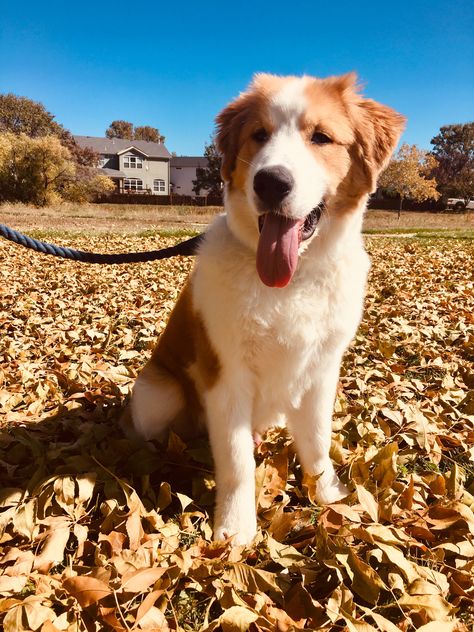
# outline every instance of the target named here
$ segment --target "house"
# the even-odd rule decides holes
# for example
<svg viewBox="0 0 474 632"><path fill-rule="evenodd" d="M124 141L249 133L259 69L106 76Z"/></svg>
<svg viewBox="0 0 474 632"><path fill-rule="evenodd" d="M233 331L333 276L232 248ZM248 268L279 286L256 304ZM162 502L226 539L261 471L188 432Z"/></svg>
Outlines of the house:
<svg viewBox="0 0 474 632"><path fill-rule="evenodd" d="M175 194L190 196L194 197L197 195L193 190L193 182L196 178L196 174L197 168L206 168L208 163L207 158L198 156L182 156L176 157L172 156L170 164L170 170L171 192ZM199 195L206 195L206 190L202 189Z"/></svg>
<svg viewBox="0 0 474 632"><path fill-rule="evenodd" d="M90 148L100 155L99 166L103 174L111 178L115 182L119 192L144 193L167 196L170 192L170 162L171 156L164 144L146 141L86 136L73 136L78 146Z"/></svg>

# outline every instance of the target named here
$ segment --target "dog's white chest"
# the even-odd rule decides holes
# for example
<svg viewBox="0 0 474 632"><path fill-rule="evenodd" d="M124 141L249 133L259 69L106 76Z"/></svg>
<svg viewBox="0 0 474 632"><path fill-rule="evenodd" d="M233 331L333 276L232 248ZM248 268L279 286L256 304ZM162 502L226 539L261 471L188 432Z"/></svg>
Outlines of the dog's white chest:
<svg viewBox="0 0 474 632"><path fill-rule="evenodd" d="M282 289L265 287L257 277L253 258L237 257L226 261L204 258L195 278L195 293L199 311L203 314L209 334L218 354L233 373L248 372L253 383L256 417L262 416L264 411L277 409L282 412L297 407L303 395L310 387L315 374L327 355L332 355L347 345L354 333L360 319L367 266L367 258L362 248L359 253L352 252L350 261L343 258L336 262L307 260L301 257L300 267L290 285Z"/></svg>
<svg viewBox="0 0 474 632"><path fill-rule="evenodd" d="M363 281L355 288L354 283L346 285L345 292L337 278L343 273L335 269L320 281L298 287L298 278L294 286L279 297L266 301L265 297L248 312L248 322L240 329L241 335L240 345L246 355L245 359L255 376L258 387L258 398L267 402L275 398L287 407L297 407L302 396L308 389L319 365L326 361L327 354L331 355L349 342L359 322L362 304Z"/></svg>

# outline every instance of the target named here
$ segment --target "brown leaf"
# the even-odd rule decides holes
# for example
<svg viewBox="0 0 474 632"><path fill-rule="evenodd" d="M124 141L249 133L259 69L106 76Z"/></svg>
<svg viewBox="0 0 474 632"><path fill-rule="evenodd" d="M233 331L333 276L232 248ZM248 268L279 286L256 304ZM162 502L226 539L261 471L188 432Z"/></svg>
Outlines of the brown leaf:
<svg viewBox="0 0 474 632"><path fill-rule="evenodd" d="M397 475L397 461L398 445L395 443L390 443L381 449L373 461L376 465L373 471L373 477L382 489L391 486Z"/></svg>
<svg viewBox="0 0 474 632"><path fill-rule="evenodd" d="M383 552L387 558L405 577L408 582L411 583L419 579L420 575L415 564L407 559L403 552L393 546L378 542L377 545Z"/></svg>
<svg viewBox="0 0 474 632"><path fill-rule="evenodd" d="M381 632L400 632L400 628L395 625L389 620L377 612L373 609L371 609L359 606L365 613L373 619L377 626L377 630Z"/></svg>
<svg viewBox="0 0 474 632"><path fill-rule="evenodd" d="M71 524L65 520L60 520L52 523L43 544L40 552L35 559L34 568L42 572L46 572L54 565L63 561L66 547L70 534Z"/></svg>
<svg viewBox="0 0 474 632"><path fill-rule="evenodd" d="M259 619L258 614L247 608L240 606L233 606L228 609L221 615L219 619L223 632L248 632L251 623Z"/></svg>
<svg viewBox="0 0 474 632"><path fill-rule="evenodd" d="M285 609L294 620L305 619L309 619L313 627L318 626L322 626L329 621L326 613L326 609L317 601L311 597L310 593L304 587L302 583L295 583L288 591L285 595Z"/></svg>
<svg viewBox="0 0 474 632"><path fill-rule="evenodd" d="M136 622L140 621L156 602L166 591L160 589L159 590L155 590L147 594L140 605L137 611L136 618Z"/></svg>
<svg viewBox="0 0 474 632"><path fill-rule="evenodd" d="M139 629L144 630L149 630L155 632L169 632L169 627L165 617L161 611L153 605L139 621Z"/></svg>
<svg viewBox="0 0 474 632"><path fill-rule="evenodd" d="M169 569L165 567L156 567L152 568L147 568L127 573L122 578L121 590L128 592L142 592L146 590L165 574Z"/></svg>
<svg viewBox="0 0 474 632"><path fill-rule="evenodd" d="M342 503L327 505L326 507L337 514L338 514L347 518L353 522L359 523L361 520L360 514L350 507Z"/></svg>
<svg viewBox="0 0 474 632"><path fill-rule="evenodd" d="M66 578L63 583L63 588L76 599L83 608L85 608L112 594L112 591L107 584L100 580L89 576L77 576Z"/></svg>
<svg viewBox="0 0 474 632"><path fill-rule="evenodd" d="M272 506L276 497L280 495L284 492L288 475L288 449L286 445L285 447L269 458L265 459L258 467L256 471L257 507L266 509Z"/></svg>
<svg viewBox="0 0 474 632"><path fill-rule="evenodd" d="M424 611L432 621L447 621L452 615L454 607L439 595L409 595L405 594L400 597L397 602L399 606L405 610L417 612Z"/></svg>
<svg viewBox="0 0 474 632"><path fill-rule="evenodd" d="M36 509L37 503L36 499L31 499L19 507L13 517L12 523L14 528L19 534L24 536L29 539L32 539L38 528L36 521Z"/></svg>
<svg viewBox="0 0 474 632"><path fill-rule="evenodd" d="M417 632L463 632L459 624L453 621L448 621L444 620L442 621L433 621L418 627Z"/></svg>
<svg viewBox="0 0 474 632"><path fill-rule="evenodd" d="M269 536L267 536L267 544L269 553L272 560L285 568L290 568L296 566L300 566L308 562L308 558L300 553L292 546L278 542Z"/></svg>
<svg viewBox="0 0 474 632"><path fill-rule="evenodd" d="M54 610L42 604L43 598L39 596L33 595L25 598L22 604L15 606L7 612L3 622L3 627L5 632L9 632L34 631L39 630L46 621L53 621L57 618Z"/></svg>
<svg viewBox="0 0 474 632"><path fill-rule="evenodd" d="M367 512L374 522L378 522L378 505L373 495L361 485L356 485L356 489L359 501L364 510Z"/></svg>
<svg viewBox="0 0 474 632"><path fill-rule="evenodd" d="M4 595L20 593L28 582L28 575L13 576L3 575L0 578L0 594Z"/></svg>
<svg viewBox="0 0 474 632"><path fill-rule="evenodd" d="M111 552L115 555L119 555L122 551L126 538L126 534L116 531L112 531L107 534L99 534L99 542L103 541L107 542L110 546Z"/></svg>
<svg viewBox="0 0 474 632"><path fill-rule="evenodd" d="M260 591L266 592L270 590L280 593L281 591L276 583L274 574L269 572L252 567L240 562L227 564L223 574L223 578L231 582L236 589L256 594Z"/></svg>
<svg viewBox="0 0 474 632"><path fill-rule="evenodd" d="M362 560L350 549L347 554L336 554L336 558L342 563L348 572L351 582L351 586L352 590L363 598L367 602L373 604L377 603L381 589L386 589L385 584L377 573L372 567Z"/></svg>

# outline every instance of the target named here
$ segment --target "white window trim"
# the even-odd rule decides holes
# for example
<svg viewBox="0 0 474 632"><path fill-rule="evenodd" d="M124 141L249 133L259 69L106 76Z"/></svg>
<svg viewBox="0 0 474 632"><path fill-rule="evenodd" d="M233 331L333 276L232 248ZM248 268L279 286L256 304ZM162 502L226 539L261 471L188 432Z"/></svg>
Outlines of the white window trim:
<svg viewBox="0 0 474 632"><path fill-rule="evenodd" d="M130 169L134 169L137 168L142 169L143 167L143 159L140 157L133 154L127 154L123 157L124 163L124 168Z"/></svg>
<svg viewBox="0 0 474 632"><path fill-rule="evenodd" d="M153 182L153 188L154 192L161 192L166 193L166 185L165 180L161 179L154 179Z"/></svg>
<svg viewBox="0 0 474 632"><path fill-rule="evenodd" d="M127 191L143 191L143 180L139 178L125 178L124 181L124 190Z"/></svg>

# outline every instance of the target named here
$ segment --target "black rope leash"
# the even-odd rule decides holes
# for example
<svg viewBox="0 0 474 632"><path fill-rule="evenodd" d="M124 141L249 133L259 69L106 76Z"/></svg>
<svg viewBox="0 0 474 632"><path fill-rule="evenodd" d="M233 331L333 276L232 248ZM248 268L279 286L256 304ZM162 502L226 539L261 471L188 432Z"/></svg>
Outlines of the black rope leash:
<svg viewBox="0 0 474 632"><path fill-rule="evenodd" d="M8 227L0 223L0 236L12 242L44 254L86 263L99 264L112 264L135 263L165 259L180 255L185 256L191 256L196 254L198 247L203 241L204 233L170 247L158 250L127 253L105 254L76 250L58 246L32 238Z"/></svg>

